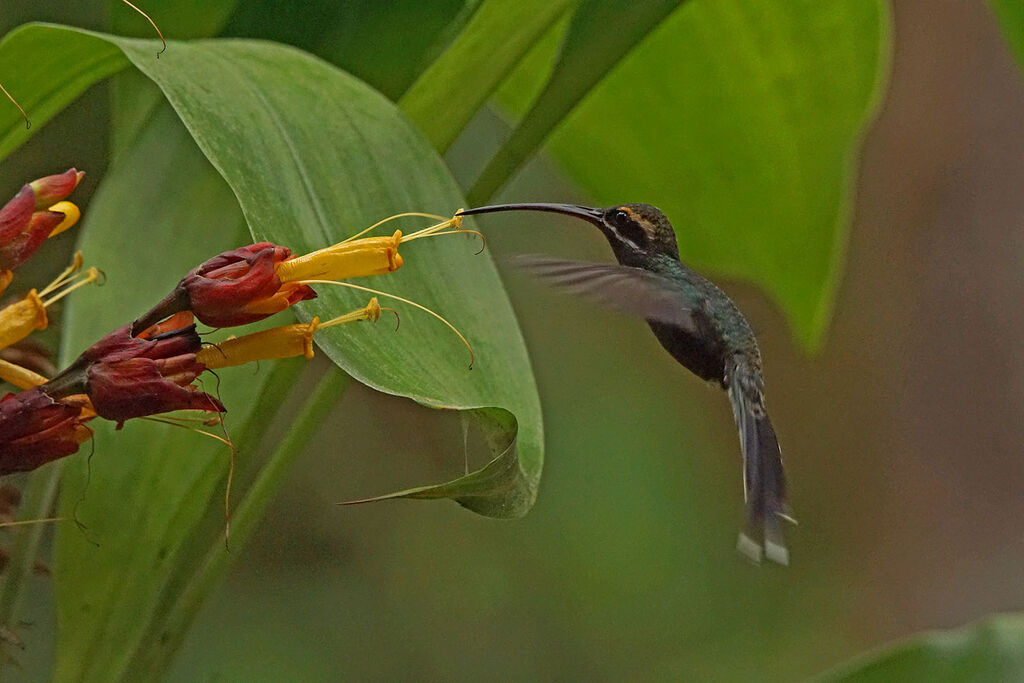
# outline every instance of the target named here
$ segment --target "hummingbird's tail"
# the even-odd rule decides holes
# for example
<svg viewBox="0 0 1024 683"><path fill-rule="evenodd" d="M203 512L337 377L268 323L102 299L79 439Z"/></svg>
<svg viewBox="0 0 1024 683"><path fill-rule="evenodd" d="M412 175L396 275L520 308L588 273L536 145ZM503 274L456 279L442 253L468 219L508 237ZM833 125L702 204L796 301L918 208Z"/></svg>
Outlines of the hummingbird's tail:
<svg viewBox="0 0 1024 683"><path fill-rule="evenodd" d="M764 406L759 373L740 359L731 364L726 376L728 390L740 436L744 465L744 488L748 519L746 527L739 535L738 550L757 563L764 557L779 564L788 565L789 554L785 544L782 522L792 522L786 500L786 485L780 449L775 432Z"/></svg>

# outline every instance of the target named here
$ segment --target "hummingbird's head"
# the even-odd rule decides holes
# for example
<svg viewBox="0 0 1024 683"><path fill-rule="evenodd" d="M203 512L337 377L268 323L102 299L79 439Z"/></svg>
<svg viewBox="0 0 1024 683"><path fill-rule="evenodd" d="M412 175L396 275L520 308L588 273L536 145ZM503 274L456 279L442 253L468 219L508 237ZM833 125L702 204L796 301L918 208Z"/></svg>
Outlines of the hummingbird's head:
<svg viewBox="0 0 1024 683"><path fill-rule="evenodd" d="M646 204L625 204L602 208L594 208L578 205L550 203L533 203L529 204L508 204L481 207L459 211L460 215L467 215L518 210L550 212L573 216L589 222L598 227L608 240L620 263L630 264L657 255L666 255L678 260L679 256L675 232L667 217L656 207Z"/></svg>
<svg viewBox="0 0 1024 683"><path fill-rule="evenodd" d="M620 261L632 255L647 257L660 254L678 259L679 255L675 232L667 217L657 208L651 205L632 203L600 209L600 222L598 226L605 235Z"/></svg>

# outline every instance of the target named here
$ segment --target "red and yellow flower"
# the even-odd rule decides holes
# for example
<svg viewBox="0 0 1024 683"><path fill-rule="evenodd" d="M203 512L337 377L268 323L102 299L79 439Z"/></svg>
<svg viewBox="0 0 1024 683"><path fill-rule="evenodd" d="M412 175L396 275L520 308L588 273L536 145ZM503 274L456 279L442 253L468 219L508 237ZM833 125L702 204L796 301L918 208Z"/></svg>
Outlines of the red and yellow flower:
<svg viewBox="0 0 1024 683"><path fill-rule="evenodd" d="M73 168L64 173L41 178L24 185L14 198L0 209L0 293L11 282L13 270L23 263L36 252L45 240L62 232L75 225L81 216L77 206L64 200L76 187L84 174Z"/></svg>

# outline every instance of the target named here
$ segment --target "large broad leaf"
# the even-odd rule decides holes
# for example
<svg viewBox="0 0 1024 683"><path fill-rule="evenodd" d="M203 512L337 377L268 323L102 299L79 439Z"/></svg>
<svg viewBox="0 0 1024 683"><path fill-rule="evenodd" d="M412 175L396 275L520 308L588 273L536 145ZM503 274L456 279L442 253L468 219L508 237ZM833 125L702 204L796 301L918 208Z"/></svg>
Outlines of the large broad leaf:
<svg viewBox="0 0 1024 683"><path fill-rule="evenodd" d="M331 244L388 214L413 209L450 213L463 202L443 163L391 103L351 77L304 53L272 44L237 41L173 44L158 62L154 57L157 42L118 39L51 26L30 26L11 34L0 45L0 60L18 60L27 65L26 79L56 84L45 100L51 116L91 82L131 62L159 85L196 142L232 190L254 237L283 243L300 252ZM539 404L523 342L493 265L470 241L450 239L417 241L402 249L406 264L399 272L364 283L411 298L445 314L473 343L478 359L473 371L459 342L434 319L405 308L401 332L368 325L331 328L318 340L329 356L357 379L382 391L407 396L434 407L467 410L478 419L497 459L481 471L439 488L412 491L414 497L451 497L481 514L499 517L521 516L533 503L543 457ZM96 472L86 490L87 504L124 517L90 530L98 550L73 532L58 535L60 679L114 678L125 673L175 579L169 576L197 522L198 506L183 503L181 495L199 480L198 498L208 500L218 481L205 468L223 468L223 461L198 454L195 461L183 465L180 441L122 441L127 432L100 438L108 475L118 484L108 491ZM197 216L206 204L182 189L184 198L147 223L143 201L121 216L116 208L130 194L124 184L102 201L100 221L87 225L117 258L117 265L105 264L113 282L135 288L141 300L151 301L168 289L183 271L177 245L192 263L226 246L209 222L230 226L221 213ZM101 334L110 322L130 320L140 307L110 298L110 320L81 313L71 322L72 353ZM325 287L319 299L301 308L301 317L326 317L361 306L368 296ZM0 117L0 134L10 148L27 135ZM123 477L116 469L152 448L141 471ZM65 76L66 49L82 64L74 77ZM128 576L147 585L137 590L118 589ZM70 487L64 505L76 504L81 489ZM158 482L128 491L129 482ZM48 72L34 68L45 53ZM199 175L195 168L183 163L182 174ZM143 556L138 564L124 564L135 552ZM158 632L156 638L174 640L177 634ZM150 233L160 229L164 247Z"/></svg>
<svg viewBox="0 0 1024 683"><path fill-rule="evenodd" d="M1024 616L1017 615L993 616L978 623L954 630L929 632L857 659L820 677L820 682L881 683L892 681L927 681L931 683L958 683L962 681L1024 681Z"/></svg>
<svg viewBox="0 0 1024 683"><path fill-rule="evenodd" d="M1020 66L1024 69L1024 4L1017 0L989 0L989 4L999 20L1007 40L1017 59Z"/></svg>
<svg viewBox="0 0 1024 683"><path fill-rule="evenodd" d="M888 70L889 32L888 4L880 0L850 2L843 0L695 0L683 4L593 91L553 135L548 146L571 176L601 204L641 201L657 204L675 224L683 258L698 268L756 282L774 295L789 317L798 338L811 346L819 342L827 325L844 254L859 142L877 107ZM515 112L525 113L531 100L512 101L507 92L503 102Z"/></svg>
<svg viewBox="0 0 1024 683"><path fill-rule="evenodd" d="M204 0L200 3L193 0L138 0L133 3L146 12L158 26L166 39L178 39L213 36L220 31L238 4L240 0ZM152 37L153 29L143 16L127 7L123 0L108 0L111 29L118 34L139 37Z"/></svg>
<svg viewBox="0 0 1024 683"><path fill-rule="evenodd" d="M559 48L552 71L542 90L506 141L490 161L467 197L474 205L484 203L501 187L591 89L652 30L679 6L682 0L584 0L575 11ZM509 78L501 89L512 102L520 102L530 89L526 83L519 83L522 77L529 79L541 72L530 60L515 71L518 78ZM546 46L537 45L531 53L531 58L542 55Z"/></svg>
<svg viewBox="0 0 1024 683"><path fill-rule="evenodd" d="M219 32L238 3L238 0L205 0L201 4L191 0L148 0L145 4L146 13L156 22L164 36L169 39L201 38L212 37ZM133 142L141 129L161 99L158 91L142 76L136 72L130 71L117 75L111 82L111 146L116 153ZM110 31L117 34L138 37L152 37L153 29L143 16L127 7L122 0L109 0Z"/></svg>
<svg viewBox="0 0 1024 683"><path fill-rule="evenodd" d="M574 0L484 0L458 38L420 77L401 98L400 105L438 150L445 151L503 79Z"/></svg>
<svg viewBox="0 0 1024 683"><path fill-rule="evenodd" d="M331 62L368 83L393 100L402 95L436 54L449 44L471 13L472 7L463 0L432 0L428 2L409 2L405 0L307 0L301 3L283 3L278 0L245 0L232 17L223 34L271 40L297 46Z"/></svg>

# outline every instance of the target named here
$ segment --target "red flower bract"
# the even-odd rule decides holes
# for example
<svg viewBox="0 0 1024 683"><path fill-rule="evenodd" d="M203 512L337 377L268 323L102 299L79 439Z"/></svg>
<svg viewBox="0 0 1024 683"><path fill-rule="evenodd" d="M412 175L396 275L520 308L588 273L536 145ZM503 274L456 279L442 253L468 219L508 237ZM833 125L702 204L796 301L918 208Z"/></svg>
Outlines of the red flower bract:
<svg viewBox="0 0 1024 683"><path fill-rule="evenodd" d="M42 244L64 220L66 215L59 211L45 210L56 202L65 198L77 185L83 174L72 168L64 173L39 179L23 186L14 198L0 209L0 269L13 269L20 265L37 251Z"/></svg>
<svg viewBox="0 0 1024 683"><path fill-rule="evenodd" d="M206 368L196 360L196 352L203 346L193 324L183 325L178 315L163 324L145 331L137 337L130 336L129 326L122 327L105 337L84 352L70 367L40 388L51 396L60 397L81 393L89 397L93 408L100 417L121 423L129 419L178 410L199 410L209 412L224 412L225 408L218 400L194 387L192 383Z"/></svg>
<svg viewBox="0 0 1024 683"><path fill-rule="evenodd" d="M61 174L48 176L32 181L29 185L35 196L35 210L43 209L67 197L78 185L85 173L72 168Z"/></svg>
<svg viewBox="0 0 1024 683"><path fill-rule="evenodd" d="M292 282L283 284L276 273L276 266L290 257L292 252L287 248L267 242L261 242L222 253L200 265L183 278L171 294L133 324L133 330L142 329L174 313L190 309L198 320L212 327L226 327L243 325L261 320L300 301L315 298L315 292L308 286Z"/></svg>
<svg viewBox="0 0 1024 683"><path fill-rule="evenodd" d="M17 394L8 394L0 400L0 475L34 469L47 462L67 456L77 451L81 443L91 438L91 430L84 426L80 407L65 404L55 400L37 387Z"/></svg>

